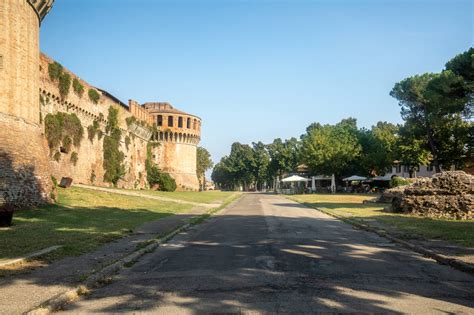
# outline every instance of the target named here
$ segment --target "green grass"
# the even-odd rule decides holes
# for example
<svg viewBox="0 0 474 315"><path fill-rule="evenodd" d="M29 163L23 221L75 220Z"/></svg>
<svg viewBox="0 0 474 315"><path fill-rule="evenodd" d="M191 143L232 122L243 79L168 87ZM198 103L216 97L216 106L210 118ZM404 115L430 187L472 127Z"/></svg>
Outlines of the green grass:
<svg viewBox="0 0 474 315"><path fill-rule="evenodd" d="M16 257L55 245L62 245L64 247L47 256L54 259L66 256L78 255L92 250L105 243L130 233L133 229L146 222L158 219L190 209L192 205L128 196L74 187L67 189L59 189L58 203L33 210L19 211L15 213L12 228L0 229L0 259Z"/></svg>
<svg viewBox="0 0 474 315"><path fill-rule="evenodd" d="M133 190L129 190L135 193L139 193L141 194L167 198L176 199L192 202L209 204L212 203L219 203L223 202L234 195L235 192L209 191L199 192L186 191L182 192L168 192L148 190L143 190L139 191Z"/></svg>
<svg viewBox="0 0 474 315"><path fill-rule="evenodd" d="M407 237L420 237L431 239L437 239L449 241L463 246L474 247L474 220L461 221L442 219L434 219L406 214L391 213L383 209L387 204L362 204L362 200L373 199L375 195L333 194L313 194L309 195L300 195L290 196L289 198L302 203L310 207L319 208L333 214L347 217L353 220L362 221L367 224L375 222L402 233Z"/></svg>

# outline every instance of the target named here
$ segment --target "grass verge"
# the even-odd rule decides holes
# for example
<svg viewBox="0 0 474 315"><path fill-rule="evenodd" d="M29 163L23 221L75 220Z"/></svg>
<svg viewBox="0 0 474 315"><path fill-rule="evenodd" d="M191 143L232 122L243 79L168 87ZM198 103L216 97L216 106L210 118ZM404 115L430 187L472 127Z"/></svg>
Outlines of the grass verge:
<svg viewBox="0 0 474 315"><path fill-rule="evenodd" d="M451 242L460 245L470 247L474 247L474 220L461 221L442 219L434 219L406 214L392 213L383 209L387 204L373 204L375 203L362 204L363 200L372 199L374 195L334 194L312 194L310 195L299 195L289 196L288 198L306 205L310 207L320 209L331 214L342 216L365 224L374 225L387 228L387 230L396 232L398 236L408 239L413 238L437 239Z"/></svg>
<svg viewBox="0 0 474 315"><path fill-rule="evenodd" d="M189 223L192 225L196 225L201 223L206 220L210 217L215 213L225 208L231 203L241 197L243 194L238 192L234 192L229 196L228 196L220 206L212 209L201 215L197 217L191 219Z"/></svg>
<svg viewBox="0 0 474 315"><path fill-rule="evenodd" d="M112 190L117 190L128 191L139 194L144 195L160 197L173 199L191 202L208 204L215 203L219 203L224 202L228 198L234 195L236 192L228 191L205 191L201 192L195 191L181 191L169 192L150 190L134 190L119 188L109 188Z"/></svg>
<svg viewBox="0 0 474 315"><path fill-rule="evenodd" d="M48 255L48 259L56 259L61 257L78 255L95 249L99 246L130 233L133 229L146 222L160 219L173 214L184 212L190 209L193 205L174 203L91 190L75 187L67 189L59 189L58 203L32 210L19 211L15 213L12 227L0 230L0 259L6 259L21 256L54 245L63 245L63 247Z"/></svg>

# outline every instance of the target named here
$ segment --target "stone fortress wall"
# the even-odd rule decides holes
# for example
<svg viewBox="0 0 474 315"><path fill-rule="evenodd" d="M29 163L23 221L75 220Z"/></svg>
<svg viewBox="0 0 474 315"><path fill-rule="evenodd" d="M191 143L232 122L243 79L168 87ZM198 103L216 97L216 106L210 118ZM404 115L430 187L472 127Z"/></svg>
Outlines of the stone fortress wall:
<svg viewBox="0 0 474 315"><path fill-rule="evenodd" d="M142 106L133 100L129 100L128 106L124 104L104 90L97 89L78 77L84 87L84 93L81 97L71 89L66 98L61 98L57 82L53 82L49 77L48 66L55 61L41 53L40 64L40 101L41 117L59 112L76 113L85 129L95 121L99 122L100 128L105 135L109 107L114 105L119 111L119 125L122 131L121 151L125 153L126 175L123 180L119 181L118 186L126 188L143 188L147 187L145 163L147 156L147 146L148 142L158 143L152 149L152 156L155 162L163 172L169 173L176 181L179 190L198 190L199 186L196 174L196 150L200 139L201 121L198 117L177 110L167 103L146 103ZM69 152L61 152L61 157L58 162L51 157L54 152L49 152L52 173L55 177L60 178L65 176L73 178L75 182L106 186L111 185L103 181L104 171L103 166L103 138L90 141L85 134L80 146ZM157 124L157 132L152 133L138 123L127 125L126 120L132 117L149 125ZM101 96L97 104L93 103L86 94L89 89L96 89ZM75 166L71 161L71 155L73 151L79 155ZM63 69L70 74L72 79L77 77L73 72ZM131 143L127 146L125 142L125 137L129 137ZM92 174L96 175L95 180L91 182Z"/></svg>
<svg viewBox="0 0 474 315"><path fill-rule="evenodd" d="M103 181L104 172L103 163L103 138L94 137L92 141L88 139L87 127L98 121L101 130L105 135L109 107L113 106L119 110L119 126L123 133L120 150L125 153L126 176L118 183L119 187L130 188L146 188L146 173L145 169L146 151L146 146L151 134L143 127L136 126L137 130L130 130L125 120L133 115L125 105L106 92L95 88L85 81L78 78L84 88L84 93L80 96L72 90L72 86L66 97L61 98L57 82L53 82L49 77L48 66L55 61L41 53L40 62L40 107L43 123L47 114L54 114L58 112L73 113L78 116L84 129L84 136L79 146L72 149L68 152L62 152L58 162L53 158L54 152L49 152L52 175L59 179L63 177L71 177L77 183L100 185L110 185ZM87 95L89 89L96 89L100 95L100 99L96 105ZM78 157L76 165L71 162L71 155L75 151ZM141 120L148 122L151 117L140 115ZM72 79L78 77L66 69L62 70L70 74ZM130 137L130 144L126 146L125 137Z"/></svg>
<svg viewBox="0 0 474 315"><path fill-rule="evenodd" d="M39 27L42 19L48 11L52 4L52 0L0 0L0 7L0 207L5 204L7 208L18 208L32 206L51 200L52 185L50 177L50 168L46 154L47 148L39 121L39 84L38 80L39 48Z"/></svg>
<svg viewBox="0 0 474 315"><path fill-rule="evenodd" d="M161 144L153 148L153 158L163 171L168 172L175 178L179 189L199 189L196 174L196 147L200 138L200 119L192 115L182 116L191 119L192 128L177 127L180 123L180 115L174 115L176 127L158 126L158 132L154 133L143 125L157 123L159 108L154 107L151 114L151 105L145 107L130 99L128 106L104 90L97 89L67 70L72 79L77 78L84 87L84 95L78 96L71 86L69 92L65 97L60 96L58 84L49 78L48 65L54 61L39 52L39 28L42 20L52 7L54 0L0 0L0 185L0 209L7 207L23 208L50 201L54 196L51 174L59 180L62 177L72 177L74 182L98 185L111 185L103 181L104 172L103 163L103 138L96 137L90 142L86 129L96 121L104 135L107 122L108 111L111 106L119 109L119 125L123 135L119 148L125 155L126 173L123 179L118 183L118 187L135 188L142 188L147 186L145 163L147 156L147 145L150 141ZM69 151L50 152L45 135L44 117L49 114L59 113L76 113L85 132L80 144ZM96 89L100 95L99 103L95 104L87 95L88 89ZM138 123L126 124L132 116ZM161 109L165 111L172 108L169 104ZM77 158L77 163L72 162L73 152ZM167 120L170 113L163 113Z"/></svg>

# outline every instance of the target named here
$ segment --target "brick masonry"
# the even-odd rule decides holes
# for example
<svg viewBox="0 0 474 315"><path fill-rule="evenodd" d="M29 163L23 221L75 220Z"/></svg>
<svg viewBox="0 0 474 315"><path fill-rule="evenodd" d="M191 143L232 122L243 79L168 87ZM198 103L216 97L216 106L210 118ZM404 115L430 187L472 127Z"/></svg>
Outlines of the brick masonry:
<svg viewBox="0 0 474 315"><path fill-rule="evenodd" d="M87 127L95 121L99 121L100 129L105 133L109 106L113 106L119 109L119 124L123 135L120 150L125 153L126 175L118 184L119 187L132 188L147 188L145 165L147 145L150 141L160 144L153 149L153 158L162 170L171 174L176 179L179 190L197 190L199 186L196 174L196 148L200 140L201 118L177 110L167 103L148 103L141 105L131 99L127 106L105 91L97 89L101 96L98 104L94 104L87 95L88 88L95 88L78 77L85 88L84 94L80 96L76 94L71 86L69 93L64 99L60 97L57 83L50 80L48 73L48 65L55 61L39 52L39 26L41 21L51 8L54 0L0 0L0 187L0 207L6 204L13 205L17 208L27 207L51 201L53 189L51 174L59 180L62 177L72 177L75 183L91 184L91 175L96 174L93 184L101 186L110 185L103 181L103 139L94 138L92 142L87 137ZM50 152L44 136L43 118L49 113L53 114L59 112L74 113L78 116L84 129L84 136L79 146L74 148L68 153L62 153L59 162L53 159L54 152ZM127 125L126 119L133 116L136 120L150 124L158 123L159 116L165 119L166 123L157 127L158 132L152 133L138 123ZM78 158L76 165L71 162L71 153L76 151ZM130 144L126 146L125 137L130 138ZM70 73L72 78L77 78L76 74ZM170 121L175 122L168 127Z"/></svg>

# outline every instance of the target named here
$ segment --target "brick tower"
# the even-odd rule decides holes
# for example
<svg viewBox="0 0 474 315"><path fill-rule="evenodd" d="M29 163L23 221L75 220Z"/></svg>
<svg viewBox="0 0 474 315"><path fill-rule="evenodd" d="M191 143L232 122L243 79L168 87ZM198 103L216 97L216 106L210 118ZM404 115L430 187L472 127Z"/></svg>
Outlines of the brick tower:
<svg viewBox="0 0 474 315"><path fill-rule="evenodd" d="M0 176L0 208L7 209L20 209L50 201L50 193L52 189L49 166L42 129L40 127L39 82L39 30L41 21L50 10L54 0L0 0L0 7Z"/></svg>

